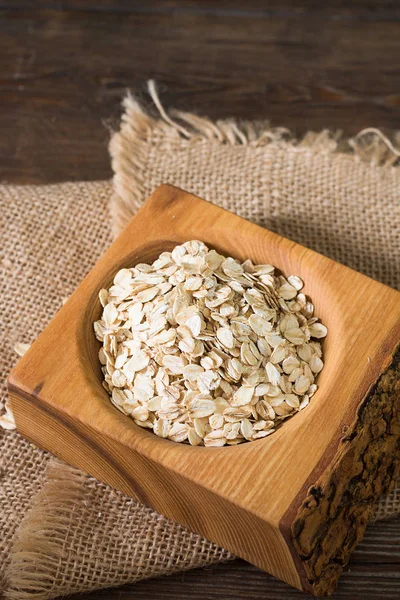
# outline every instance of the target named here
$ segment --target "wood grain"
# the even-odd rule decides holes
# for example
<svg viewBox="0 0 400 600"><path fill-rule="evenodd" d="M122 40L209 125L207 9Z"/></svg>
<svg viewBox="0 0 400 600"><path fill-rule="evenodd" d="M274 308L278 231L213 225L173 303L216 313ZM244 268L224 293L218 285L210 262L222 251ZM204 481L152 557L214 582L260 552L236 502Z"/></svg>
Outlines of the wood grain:
<svg viewBox="0 0 400 600"><path fill-rule="evenodd" d="M400 90L397 61L400 50L400 8L397 2L277 2L240 2L152 1L130 2L126 0L43 1L1 0L0 9L0 178L15 182L47 182L64 180L99 179L111 176L107 147L110 127L118 122L121 98L129 87L140 95L145 105L151 104L144 91L146 79L153 77L160 83L160 92L165 105L198 112L212 117L267 118L276 126L287 127L300 134L310 129L337 128L351 135L364 127L397 128L400 120Z"/></svg>
<svg viewBox="0 0 400 600"><path fill-rule="evenodd" d="M400 426L400 398L397 367L392 358L400 339L400 293L172 186L160 186L113 244L15 368L9 378L11 399L18 429L31 440L81 468L300 589L320 594L332 591L342 567L372 515L371 506L397 475L397 466L390 467L398 453ZM200 239L225 254L274 264L286 274L297 273L305 282L304 292L312 298L317 314L330 330L324 344L325 367L319 378L320 388L309 408L284 424L273 436L257 442L226 448L197 448L169 442L139 428L112 406L102 385L92 324L99 315L98 290L107 285L119 267L155 259L160 252L188 239ZM390 374L382 389L372 387L383 372ZM316 542L318 549L318 562L308 560ZM361 463L363 479L353 486ZM327 510L314 510L315 501ZM338 387L338 372L345 374ZM385 319L378 311L385 305ZM346 542L336 544L342 533ZM339 486L344 481L346 498ZM340 505L338 514L331 508ZM85 403L80 401L84 389Z"/></svg>

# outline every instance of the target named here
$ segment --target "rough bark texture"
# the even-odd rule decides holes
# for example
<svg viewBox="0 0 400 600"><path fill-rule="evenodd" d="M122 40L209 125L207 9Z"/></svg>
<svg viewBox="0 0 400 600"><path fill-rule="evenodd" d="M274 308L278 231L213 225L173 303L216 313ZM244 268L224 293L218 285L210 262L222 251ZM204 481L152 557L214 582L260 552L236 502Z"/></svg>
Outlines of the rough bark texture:
<svg viewBox="0 0 400 600"><path fill-rule="evenodd" d="M379 497L389 491L399 471L400 441L400 349L398 349L389 367L381 376L359 407L355 424L342 440L334 463L329 472L324 474L309 491L299 510L292 528L294 546L303 563L312 593L318 596L330 595L334 591L337 581L353 550L363 536L367 525L374 513L374 504Z"/></svg>

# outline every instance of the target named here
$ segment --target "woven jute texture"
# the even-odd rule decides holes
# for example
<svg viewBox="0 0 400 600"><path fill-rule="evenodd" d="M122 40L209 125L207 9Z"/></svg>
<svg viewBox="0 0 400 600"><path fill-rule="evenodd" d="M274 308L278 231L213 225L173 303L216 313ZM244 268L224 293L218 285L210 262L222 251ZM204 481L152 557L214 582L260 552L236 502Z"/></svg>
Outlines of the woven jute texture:
<svg viewBox="0 0 400 600"><path fill-rule="evenodd" d="M172 121L154 96L161 116L154 118L143 112L133 98L127 98L121 131L112 137L111 152L115 174L114 185L109 182L76 183L39 187L0 186L0 201L3 220L0 272L3 284L0 320L2 335L2 393L5 398L4 378L15 361L13 346L16 341L32 342L112 240L108 208L111 204L113 234L124 226L144 200L161 183L170 182L304 244L396 288L400 288L400 170L395 165L396 158L376 136L357 142L355 151L340 152L339 142L327 133L307 135L300 144L291 140L283 130L271 130L263 123L212 122L191 115L175 114ZM0 569L5 597L14 600L54 598L58 595L113 586L164 573L170 573L233 558L227 552L27 443L15 432L0 433L0 503ZM400 512L400 484L378 504L376 518L386 518Z"/></svg>

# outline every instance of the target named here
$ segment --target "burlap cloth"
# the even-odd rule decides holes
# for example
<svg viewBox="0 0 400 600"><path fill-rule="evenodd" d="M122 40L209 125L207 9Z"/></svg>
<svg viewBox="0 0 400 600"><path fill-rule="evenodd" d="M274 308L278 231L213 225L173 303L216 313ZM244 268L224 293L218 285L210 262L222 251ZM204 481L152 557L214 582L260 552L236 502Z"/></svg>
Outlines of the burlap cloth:
<svg viewBox="0 0 400 600"><path fill-rule="evenodd" d="M161 114L155 119L144 113L132 98L127 98L121 131L113 136L111 148L115 178L112 182L68 183L44 187L0 185L1 223L0 273L2 285L0 320L2 337L1 390L5 399L5 378L16 359L13 349L15 341L32 342L112 240L109 206L113 233L119 232L143 201L162 181L175 184L327 255L396 288L400 288L400 175L395 154L378 135L370 135L342 148L329 133L309 134L300 142L292 141L283 130L270 130L265 123L212 122L189 115L176 114L172 122L152 94ZM0 574L5 598L16 600L53 598L59 595L119 585L152 576L174 572L229 559L232 555L218 547L27 443L15 431L0 432ZM400 512L400 481L395 490L378 504L376 518L386 518Z"/></svg>

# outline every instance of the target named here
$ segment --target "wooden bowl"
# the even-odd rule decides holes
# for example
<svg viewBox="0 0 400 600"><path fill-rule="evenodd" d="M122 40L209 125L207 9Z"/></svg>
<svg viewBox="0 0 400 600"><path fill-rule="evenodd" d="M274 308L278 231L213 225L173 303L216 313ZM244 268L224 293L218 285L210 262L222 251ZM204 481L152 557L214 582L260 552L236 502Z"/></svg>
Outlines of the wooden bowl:
<svg viewBox="0 0 400 600"><path fill-rule="evenodd" d="M364 531L377 497L388 490L398 473L397 457L400 439L399 355L396 351L400 337L400 294L346 267L172 186L160 185L9 375L9 392L18 430L28 439L118 489L135 498L296 587L320 596L332 592L344 564ZM287 421L270 437L235 446L218 448L193 447L161 439L120 413L110 402L103 386L92 322L101 315L97 296L99 289L108 285L119 268L153 260L163 251L189 239L199 239L227 256L272 263L286 275L297 274L305 281L304 292L312 298L316 314L329 329L324 345L325 366L318 380L319 388L308 408Z"/></svg>

